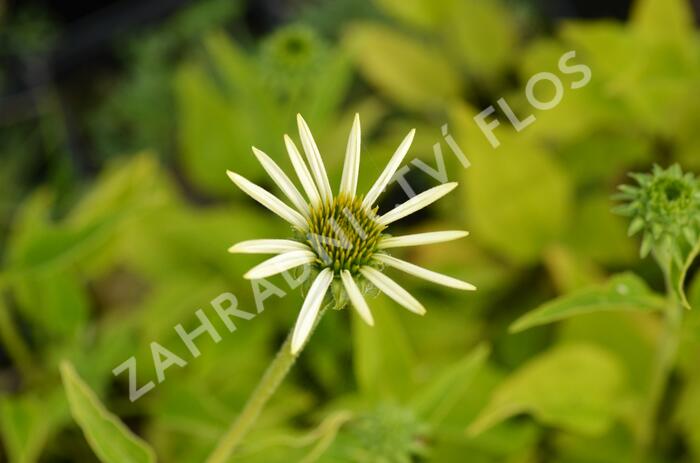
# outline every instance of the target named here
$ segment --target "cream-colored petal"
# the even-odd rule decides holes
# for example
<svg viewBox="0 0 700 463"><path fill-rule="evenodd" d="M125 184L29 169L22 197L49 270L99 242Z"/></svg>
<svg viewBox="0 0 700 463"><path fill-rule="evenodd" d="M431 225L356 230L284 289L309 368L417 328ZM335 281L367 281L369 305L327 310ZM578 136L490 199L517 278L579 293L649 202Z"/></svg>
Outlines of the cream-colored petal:
<svg viewBox="0 0 700 463"><path fill-rule="evenodd" d="M420 315L425 315L426 311L422 304L418 301L409 293L394 281L379 271L369 266L365 266L360 269L361 274L379 289L389 297L410 311Z"/></svg>
<svg viewBox="0 0 700 463"><path fill-rule="evenodd" d="M275 275L290 269L314 262L316 258L315 254L308 250L294 250L276 256L269 259L254 267L244 275L244 278L253 280L264 278Z"/></svg>
<svg viewBox="0 0 700 463"><path fill-rule="evenodd" d="M437 231L399 236L395 236L383 238L378 244L379 249L385 249L394 248L415 246L438 243L459 239L468 236L470 232L464 231Z"/></svg>
<svg viewBox="0 0 700 463"><path fill-rule="evenodd" d="M258 160L271 178L284 194L305 218L309 218L309 206L300 193L289 178L275 162L265 153L253 146L252 150Z"/></svg>
<svg viewBox="0 0 700 463"><path fill-rule="evenodd" d="M322 199L326 201L331 201L333 197L330 185L322 159L316 143L308 126L301 115L297 113L297 120L299 132L303 148L305 153L314 178Z"/></svg>
<svg viewBox="0 0 700 463"><path fill-rule="evenodd" d="M417 195L378 218L378 223L385 226L413 213L431 204L444 196L451 191L457 186L457 182L451 182L434 187Z"/></svg>
<svg viewBox="0 0 700 463"><path fill-rule="evenodd" d="M476 290L475 286L471 284L443 274L429 270L411 263L405 261L385 254L375 254L374 258L379 262L403 271L414 276L442 285L456 289L472 291Z"/></svg>
<svg viewBox="0 0 700 463"><path fill-rule="evenodd" d="M333 272L327 268L321 271L312 284L306 297L297 319L292 336L291 347L291 352L296 355L301 349L306 342L313 328L320 309L328 289L333 279Z"/></svg>
<svg viewBox="0 0 700 463"><path fill-rule="evenodd" d="M410 147L415 134L415 129L412 129L401 143L385 168L364 198L363 205L370 210L374 205L380 195L388 185L404 158Z"/></svg>
<svg viewBox="0 0 700 463"><path fill-rule="evenodd" d="M361 144L361 131L359 115L356 113L353 124L348 140L340 188L339 193L353 197L356 195L357 184L359 175Z"/></svg>
<svg viewBox="0 0 700 463"><path fill-rule="evenodd" d="M284 137L285 144L290 160L297 175L308 198L312 205L317 205L321 202L321 198L317 188L307 166L294 142L289 136L285 134Z"/></svg>
<svg viewBox="0 0 700 463"><path fill-rule="evenodd" d="M350 300L352 305L363 320L370 326L374 325L373 317L369 308L359 288L348 270L343 270L340 275L346 292Z"/></svg>
<svg viewBox="0 0 700 463"><path fill-rule="evenodd" d="M305 244L297 241L280 239L259 239L240 242L232 246L227 251L231 253L256 254L275 254L284 253L297 250L312 250Z"/></svg>
<svg viewBox="0 0 700 463"><path fill-rule="evenodd" d="M307 226L307 222L302 215L285 204L275 196L264 189L232 171L227 171L229 178L243 191L264 206L285 220L301 230L306 230Z"/></svg>

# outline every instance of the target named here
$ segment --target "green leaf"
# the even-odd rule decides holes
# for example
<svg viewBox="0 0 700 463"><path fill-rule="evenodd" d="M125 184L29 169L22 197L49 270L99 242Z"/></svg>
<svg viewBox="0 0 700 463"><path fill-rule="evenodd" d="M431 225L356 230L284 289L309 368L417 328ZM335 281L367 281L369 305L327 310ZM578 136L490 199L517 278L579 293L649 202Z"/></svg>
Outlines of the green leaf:
<svg viewBox="0 0 700 463"><path fill-rule="evenodd" d="M562 40L535 40L523 52L519 64L521 82L525 83L535 74L541 72L552 72L561 78L566 91L560 104L548 111L534 111L521 91L513 95L513 105L522 110L525 115L532 113L538 118L522 135L538 136L545 140L554 140L575 143L601 133L608 133L608 127L631 128L630 120L634 120L635 116L621 99L617 92L611 92L610 88L635 88L636 80L629 76L630 71L636 71L638 64L635 59L639 53L638 49L620 24L611 22L598 21L594 22L571 22L563 24L561 30ZM574 62L588 66L592 70L591 80L584 88L570 89L571 84L581 78L581 74L562 74L557 65L561 56L569 50L577 50ZM606 158L596 164L602 168L609 167L613 160ZM569 171L580 175L575 168ZM583 173L592 169L587 165ZM614 133L619 137L619 130ZM625 68L625 72L618 71Z"/></svg>
<svg viewBox="0 0 700 463"><path fill-rule="evenodd" d="M666 302L664 298L652 292L641 278L631 273L624 273L612 277L605 284L588 287L560 297L541 306L526 314L513 323L510 328L510 332L519 332L534 327L558 321L582 314L604 311L628 311L647 312L660 311L664 309Z"/></svg>
<svg viewBox="0 0 700 463"><path fill-rule="evenodd" d="M661 41L670 39L682 41L691 37L693 33L693 12L689 0L636 0L631 17L631 23L636 31L643 37L651 41Z"/></svg>
<svg viewBox="0 0 700 463"><path fill-rule="evenodd" d="M436 3L429 0L374 0L375 5L389 15L412 26L425 29L429 29L436 25Z"/></svg>
<svg viewBox="0 0 700 463"><path fill-rule="evenodd" d="M14 287L20 308L27 318L45 331L58 337L68 337L78 334L83 328L88 317L89 309L89 302L86 290L76 276L64 271L53 271L51 272L37 272L18 279Z"/></svg>
<svg viewBox="0 0 700 463"><path fill-rule="evenodd" d="M0 397L0 432L11 463L30 463L38 461L45 444L53 431L58 421L63 404L54 399L57 395L48 400L46 396L42 398L32 395L27 395L20 397Z"/></svg>
<svg viewBox="0 0 700 463"><path fill-rule="evenodd" d="M419 393L411 399L411 407L419 417L423 418L425 422L434 426L438 425L446 415L464 395L474 378L486 361L489 353L489 348L484 345L480 345L462 359L445 370L427 385L421 388Z"/></svg>
<svg viewBox="0 0 700 463"><path fill-rule="evenodd" d="M121 218L129 214L148 208L159 207L174 197L175 191L160 164L153 153L147 152L142 152L134 155L126 162L118 162L104 170L90 190L82 197L80 201L71 211L67 221L70 225L83 226L108 221L110 217L117 217Z"/></svg>
<svg viewBox="0 0 700 463"><path fill-rule="evenodd" d="M503 382L496 390L490 402L469 428L469 433L476 435L513 416L523 413L529 413L542 424L558 427L572 432L590 435L600 435L610 427L617 413L616 404L623 377L620 367L614 357L602 349L590 345L580 344L559 346L531 360Z"/></svg>
<svg viewBox="0 0 700 463"><path fill-rule="evenodd" d="M464 144L474 167L463 172L466 180L460 191L464 195L469 221L467 225L473 232L473 237L489 247L518 263L530 263L540 257L544 248L560 237L566 229L572 206L572 186L566 173L551 157L548 153L529 141L511 136L504 129L503 133L496 131L503 143L498 149L487 148L480 150L469 149L473 141ZM478 130L472 136L483 142L484 136ZM472 125L472 120L463 122Z"/></svg>
<svg viewBox="0 0 700 463"><path fill-rule="evenodd" d="M83 227L53 226L46 226L38 233L32 233L26 236L16 238L10 251L8 273L12 276L20 276L37 271L50 270L79 261L97 244L104 238L107 228L105 223L97 223L92 225Z"/></svg>
<svg viewBox="0 0 700 463"><path fill-rule="evenodd" d="M97 250L102 250L102 245L109 240L126 217L149 206L160 206L169 195L168 185L160 174L159 165L148 152L133 156L129 162L116 165L106 170L91 189L70 212L66 219L57 224L49 222L49 216L51 211L50 198L44 191L40 190L27 200L20 210L17 227L13 227L13 232L9 238L7 273L12 277L34 276L38 272L64 272L69 265L76 264L86 267Z"/></svg>
<svg viewBox="0 0 700 463"><path fill-rule="evenodd" d="M217 88L201 67L188 62L179 68L175 77L175 85L179 111L178 116L180 129L178 133L181 157L187 175L201 189L210 193L231 195L237 192L226 175L226 169L231 169L254 180L260 170L250 148L250 115L245 115L235 108Z"/></svg>
<svg viewBox="0 0 700 463"><path fill-rule="evenodd" d="M630 50L629 56L635 58L630 62L611 59L608 66L616 66L614 73L620 76L617 83L608 83L608 88L620 88L619 94L633 113L635 123L652 132L658 132L664 136L673 138L684 132L694 134L697 123L693 115L697 83L700 78L700 62L690 0L639 0L632 11L630 23L625 35L634 48ZM623 74L617 69L626 69Z"/></svg>
<svg viewBox="0 0 700 463"><path fill-rule="evenodd" d="M271 92L263 85L255 61L245 54L243 50L223 33L219 32L207 36L204 44L208 54L224 82L227 92L231 92L232 100L236 102L236 106L244 105L248 117L243 124L253 124L260 121L266 121L266 128L272 128L269 124L277 118L275 101ZM273 120L264 120L271 117ZM210 118L210 122L214 119Z"/></svg>
<svg viewBox="0 0 700 463"><path fill-rule="evenodd" d="M557 342L563 344L588 344L597 346L615 357L623 369L629 389L625 399L625 418L634 416L637 404L643 404L647 398L654 366L656 352L663 327L658 316L639 312L597 312L568 319L562 322L556 333Z"/></svg>
<svg viewBox="0 0 700 463"><path fill-rule="evenodd" d="M557 454L559 462L576 463L616 463L633 461L633 453L635 446L635 436L622 426L617 426L604 435L593 438L570 434L559 434L553 440L552 450ZM661 463L667 461L664 457L660 459L650 458L649 463Z"/></svg>
<svg viewBox="0 0 700 463"><path fill-rule="evenodd" d="M565 294L588 286L602 281L604 277L601 270L595 265L590 260L585 254L576 253L565 246L561 246L553 245L547 249L543 257L546 268L558 294Z"/></svg>
<svg viewBox="0 0 700 463"><path fill-rule="evenodd" d="M98 395L105 391L115 378L111 370L129 357L136 354L134 346L139 345L139 339L134 331L134 317L125 316L123 312L102 318L99 327L91 327L94 335L80 337L72 343L52 348L47 356L48 363L47 367L59 369L63 362L68 361L73 365L78 365L81 373L81 379L91 387ZM62 395L66 397L62 390Z"/></svg>
<svg viewBox="0 0 700 463"><path fill-rule="evenodd" d="M314 77L313 84L307 93L294 102L300 105L299 111L310 121L319 121L313 126L323 128L325 133L330 128L337 128L334 116L342 105L353 82L352 64L347 56L337 50L333 57L324 63L324 72ZM362 113L363 129L368 115Z"/></svg>
<svg viewBox="0 0 700 463"><path fill-rule="evenodd" d="M23 201L13 217L11 237L15 239L37 233L42 228L50 223L50 218L54 201L53 195L48 189L40 188L36 190ZM10 240L9 248L14 246L13 240Z"/></svg>
<svg viewBox="0 0 700 463"><path fill-rule="evenodd" d="M23 335L16 327L14 318L9 306L4 299L4 297L0 297L0 338L3 350L12 361L18 370L26 378L32 378L35 373L34 369L36 365L31 352L25 342ZM0 294L4 292L4 287L0 283Z"/></svg>
<svg viewBox="0 0 700 463"><path fill-rule="evenodd" d="M542 56L553 66L563 52L573 49L577 51L577 59L591 68L593 75L592 85L598 78L605 83L605 88L635 84L639 67L643 60L643 50L640 50L639 44L623 25L616 21L603 21L587 22L571 21L563 24L560 33L561 41L558 46L569 47L564 49L557 49L554 56ZM531 61L522 63L530 73L526 78L540 70L536 67L544 63ZM627 72L620 73L621 66L625 69L631 71L632 75ZM528 61L533 57L528 55L524 61ZM557 74L558 69L550 69Z"/></svg>
<svg viewBox="0 0 700 463"><path fill-rule="evenodd" d="M497 1L469 0L452 0L440 3L443 9L438 31L444 38L445 47L452 50L452 54L462 61L468 73L481 79L487 85L494 80L503 79L504 72L512 63L514 56L518 51L518 26L510 10Z"/></svg>
<svg viewBox="0 0 700 463"><path fill-rule="evenodd" d="M105 409L95 394L83 381L70 363L64 362L61 366L61 374L73 417L82 429L85 436L92 449L101 461L105 463L138 463L147 462L152 463L156 461L154 452L145 442L135 435L115 416Z"/></svg>
<svg viewBox="0 0 700 463"><path fill-rule="evenodd" d="M249 161L251 170L239 169L242 174L251 175L262 171L250 150L250 146L268 138L273 134L282 134L287 128L284 123L291 115L289 109L279 102L279 96L272 89L267 79L261 79L261 72L264 72L253 57L246 54L243 49L223 33L214 33L207 37L204 44L211 64L215 66L217 81L221 90L217 96L220 101L227 100L229 115L230 125L224 125L217 130L227 129L230 134L218 134L213 128L209 128L212 137L225 135L229 141L232 133L235 145L229 146L228 154L237 153L234 157L238 163ZM199 115L202 124L210 124L217 119L206 113ZM200 72L206 71L203 65ZM213 101L205 104L213 105ZM291 100L290 105L295 106Z"/></svg>
<svg viewBox="0 0 700 463"><path fill-rule="evenodd" d="M589 184L602 181L607 182L612 181L613 176L618 175L634 166L651 164L654 158L652 145L650 140L634 134L604 134L587 132L584 136L572 140L560 148L561 155L568 171L575 175L580 184ZM607 192L602 191L591 197L605 197L606 203L610 204ZM608 153L615 153L615 157L611 158ZM610 215L608 205L607 212Z"/></svg>
<svg viewBox="0 0 700 463"><path fill-rule="evenodd" d="M353 312L353 341L354 353L353 357L355 376L361 391L372 399L407 397L413 392L412 381L413 354L405 332L395 314L396 307L376 301L372 305L372 311L376 324L371 328L365 323Z"/></svg>
<svg viewBox="0 0 700 463"><path fill-rule="evenodd" d="M350 25L343 36L343 44L354 60L363 76L381 92L396 103L407 108L422 111L430 109L440 109L447 102L459 96L460 90L460 80L450 63L439 49L428 44L417 41L412 37L375 23L363 22Z"/></svg>

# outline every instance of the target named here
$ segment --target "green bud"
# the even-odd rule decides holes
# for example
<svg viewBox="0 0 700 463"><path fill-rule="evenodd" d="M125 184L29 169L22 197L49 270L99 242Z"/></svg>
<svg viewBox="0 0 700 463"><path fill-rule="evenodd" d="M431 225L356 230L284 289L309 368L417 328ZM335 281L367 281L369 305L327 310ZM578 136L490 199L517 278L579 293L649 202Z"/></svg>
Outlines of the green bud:
<svg viewBox="0 0 700 463"><path fill-rule="evenodd" d="M620 192L615 197L624 203L614 208L614 212L629 217L631 221L629 229L630 236L643 232L641 251L642 257L646 257L653 250L668 256L677 262L682 261L682 247L687 243L694 247L700 235L700 181L691 173L684 173L678 164L666 169L656 165L650 174L635 173L630 175L638 184L637 186L623 185L619 187Z"/></svg>

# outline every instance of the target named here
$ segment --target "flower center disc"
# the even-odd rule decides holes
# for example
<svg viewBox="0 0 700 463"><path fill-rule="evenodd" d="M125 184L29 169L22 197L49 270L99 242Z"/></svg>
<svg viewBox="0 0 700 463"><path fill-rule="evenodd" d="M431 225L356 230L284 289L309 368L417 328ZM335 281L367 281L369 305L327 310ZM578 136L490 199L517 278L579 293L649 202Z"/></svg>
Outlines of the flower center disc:
<svg viewBox="0 0 700 463"><path fill-rule="evenodd" d="M362 197L336 196L331 202L326 202L311 209L309 224L309 231L306 237L306 241L317 255L318 262L322 267L332 268L336 274L345 269L356 275L361 266L368 264L376 251L381 234L386 227L377 223L376 218L377 209L369 210L362 205Z"/></svg>
<svg viewBox="0 0 700 463"><path fill-rule="evenodd" d="M691 185L681 179L661 177L655 180L650 186L651 194L650 208L658 217L663 217L668 221L678 220L685 222L689 215L689 211L692 207L693 199L693 189Z"/></svg>

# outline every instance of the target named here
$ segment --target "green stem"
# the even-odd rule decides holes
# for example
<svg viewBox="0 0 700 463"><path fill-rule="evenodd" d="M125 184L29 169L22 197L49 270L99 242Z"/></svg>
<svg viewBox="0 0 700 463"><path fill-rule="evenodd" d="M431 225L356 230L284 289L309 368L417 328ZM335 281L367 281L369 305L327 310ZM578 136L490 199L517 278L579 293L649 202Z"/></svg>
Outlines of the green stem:
<svg viewBox="0 0 700 463"><path fill-rule="evenodd" d="M207 459L205 463L226 463L242 440L254 425L266 404L276 391L290 370L299 354L292 354L291 349L292 330L268 367L253 393L249 398L239 416L219 442L218 446ZM314 328L318 323L327 309L323 308L317 317Z"/></svg>
<svg viewBox="0 0 700 463"><path fill-rule="evenodd" d="M19 334L19 331L15 325L9 312L9 308L0 299L0 339L5 347L8 354L17 368L22 374L25 380L31 380L34 376L32 366L34 364L30 351L24 341ZM2 298L2 291L0 288L0 298Z"/></svg>
<svg viewBox="0 0 700 463"><path fill-rule="evenodd" d="M671 280L669 267L666 265L665 276L669 304L665 312L663 333L659 342L652 371L651 381L641 426L637 441L636 456L635 461L641 463L645 461L652 446L655 434L659 409L674 367L680 341L683 312L683 308L674 291Z"/></svg>

